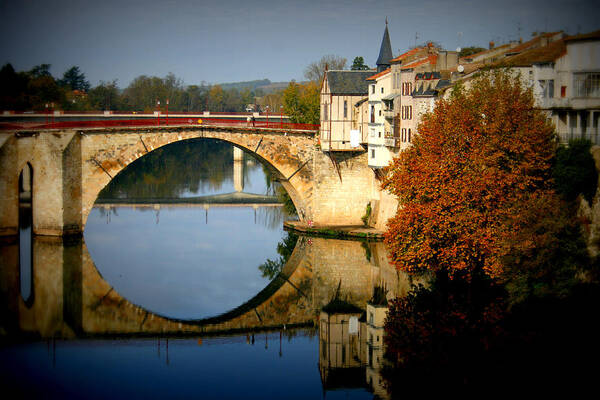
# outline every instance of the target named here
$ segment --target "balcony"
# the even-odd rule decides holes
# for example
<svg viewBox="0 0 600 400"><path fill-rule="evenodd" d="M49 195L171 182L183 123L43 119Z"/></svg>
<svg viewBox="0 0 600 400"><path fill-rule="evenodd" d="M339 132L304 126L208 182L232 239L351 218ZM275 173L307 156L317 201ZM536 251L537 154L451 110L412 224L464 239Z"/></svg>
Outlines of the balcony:
<svg viewBox="0 0 600 400"><path fill-rule="evenodd" d="M392 110L384 110L383 113L384 118L393 119L394 117L394 111Z"/></svg>
<svg viewBox="0 0 600 400"><path fill-rule="evenodd" d="M395 137L386 137L384 140L384 145L387 147L398 147L400 146L400 142L399 138Z"/></svg>

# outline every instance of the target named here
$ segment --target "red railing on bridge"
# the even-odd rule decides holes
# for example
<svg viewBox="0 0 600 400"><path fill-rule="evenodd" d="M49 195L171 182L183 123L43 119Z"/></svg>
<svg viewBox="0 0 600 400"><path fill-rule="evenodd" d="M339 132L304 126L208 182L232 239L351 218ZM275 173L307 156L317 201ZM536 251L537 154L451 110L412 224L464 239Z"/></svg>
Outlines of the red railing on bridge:
<svg viewBox="0 0 600 400"><path fill-rule="evenodd" d="M187 117L168 118L161 114L160 118L147 118L115 120L63 121L44 123L34 122L4 123L0 123L0 129L5 130L30 129L53 129L76 128L128 127L185 125L202 126L226 126L250 128L300 130L315 131L319 129L319 124L307 124L283 122L275 120L269 121L252 121L232 119Z"/></svg>

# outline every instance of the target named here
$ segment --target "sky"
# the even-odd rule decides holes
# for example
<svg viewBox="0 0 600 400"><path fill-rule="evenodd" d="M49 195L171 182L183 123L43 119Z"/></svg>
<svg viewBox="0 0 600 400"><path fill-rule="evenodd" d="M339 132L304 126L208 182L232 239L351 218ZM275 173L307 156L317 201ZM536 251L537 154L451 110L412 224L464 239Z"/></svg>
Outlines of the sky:
<svg viewBox="0 0 600 400"><path fill-rule="evenodd" d="M275 81L303 80L305 67L328 53L348 58L348 66L356 56L362 56L368 66L375 66L387 17L393 53L397 56L411 46L432 40L448 50L470 46L487 47L489 42L503 43L513 40L530 38L532 32L564 30L570 34L600 30L600 0L452 0L365 0L361 1L327 0L316 1L268 0L261 1L219 0L79 0L0 0L0 65L11 63L17 72L27 70L38 64L51 64L51 73L58 78L73 65L78 66L92 85L116 79L119 86L125 88L138 75L164 76L171 72L188 84L236 82L266 78Z"/></svg>

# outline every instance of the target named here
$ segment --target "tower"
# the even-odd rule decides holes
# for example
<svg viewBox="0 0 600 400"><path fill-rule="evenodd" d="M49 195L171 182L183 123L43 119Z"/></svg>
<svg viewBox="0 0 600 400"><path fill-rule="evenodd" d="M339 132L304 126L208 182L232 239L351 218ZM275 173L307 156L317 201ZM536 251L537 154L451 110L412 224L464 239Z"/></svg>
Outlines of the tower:
<svg viewBox="0 0 600 400"><path fill-rule="evenodd" d="M376 62L377 68L377 73L381 72L385 70L391 66L390 61L393 57L389 35L388 28L388 22L386 17L386 24L384 33L380 49L379 56Z"/></svg>

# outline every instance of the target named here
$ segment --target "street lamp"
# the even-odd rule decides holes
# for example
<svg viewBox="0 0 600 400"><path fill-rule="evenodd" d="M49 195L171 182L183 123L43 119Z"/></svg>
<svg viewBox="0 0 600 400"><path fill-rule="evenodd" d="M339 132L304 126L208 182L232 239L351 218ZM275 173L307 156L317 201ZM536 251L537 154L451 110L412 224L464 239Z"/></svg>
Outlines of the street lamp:
<svg viewBox="0 0 600 400"><path fill-rule="evenodd" d="M159 127L160 123L160 102L157 98L157 124Z"/></svg>
<svg viewBox="0 0 600 400"><path fill-rule="evenodd" d="M283 105L280 105L280 128L283 128L282 119Z"/></svg>
<svg viewBox="0 0 600 400"><path fill-rule="evenodd" d="M169 99L167 99L166 102L166 123L168 126L168 111Z"/></svg>
<svg viewBox="0 0 600 400"><path fill-rule="evenodd" d="M269 126L269 107L267 104L266 108L267 120L267 129Z"/></svg>

